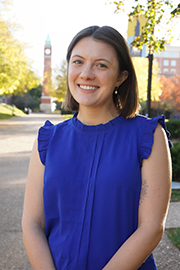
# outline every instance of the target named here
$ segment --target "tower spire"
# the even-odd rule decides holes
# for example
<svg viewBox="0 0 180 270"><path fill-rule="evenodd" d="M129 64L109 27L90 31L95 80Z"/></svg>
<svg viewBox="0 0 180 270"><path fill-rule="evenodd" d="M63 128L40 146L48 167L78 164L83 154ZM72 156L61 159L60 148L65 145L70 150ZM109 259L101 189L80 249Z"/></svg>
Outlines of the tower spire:
<svg viewBox="0 0 180 270"><path fill-rule="evenodd" d="M51 46L51 42L49 34L48 33L45 43L45 45L48 46L48 45Z"/></svg>

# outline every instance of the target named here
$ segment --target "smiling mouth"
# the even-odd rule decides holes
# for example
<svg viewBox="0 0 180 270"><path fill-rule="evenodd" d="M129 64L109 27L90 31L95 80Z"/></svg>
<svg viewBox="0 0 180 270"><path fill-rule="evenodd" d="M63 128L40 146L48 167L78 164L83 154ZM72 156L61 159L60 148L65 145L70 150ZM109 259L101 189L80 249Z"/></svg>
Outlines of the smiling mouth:
<svg viewBox="0 0 180 270"><path fill-rule="evenodd" d="M99 88L98 86L94 86L84 85L78 85L81 89L90 91L95 90Z"/></svg>

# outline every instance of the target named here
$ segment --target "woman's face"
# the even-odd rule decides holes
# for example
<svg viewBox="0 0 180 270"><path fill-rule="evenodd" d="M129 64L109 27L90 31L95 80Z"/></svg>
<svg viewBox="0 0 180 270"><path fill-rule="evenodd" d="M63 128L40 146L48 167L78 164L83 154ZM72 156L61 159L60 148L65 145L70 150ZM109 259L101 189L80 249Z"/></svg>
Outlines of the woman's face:
<svg viewBox="0 0 180 270"><path fill-rule="evenodd" d="M114 109L113 94L114 88L119 86L123 81L123 76L119 76L119 66L117 57L115 49L110 45L102 41L96 40L90 37L86 37L79 41L75 46L72 51L69 63L68 72L68 80L69 88L73 97L79 104L79 110L83 107L99 108L103 107L108 110Z"/></svg>

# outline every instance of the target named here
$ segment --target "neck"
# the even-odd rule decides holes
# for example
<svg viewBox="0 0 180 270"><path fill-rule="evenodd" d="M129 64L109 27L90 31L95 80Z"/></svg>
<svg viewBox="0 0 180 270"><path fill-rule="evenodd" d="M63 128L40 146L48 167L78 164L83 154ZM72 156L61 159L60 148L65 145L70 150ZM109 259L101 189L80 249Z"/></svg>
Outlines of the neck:
<svg viewBox="0 0 180 270"><path fill-rule="evenodd" d="M77 117L78 120L82 123L86 125L93 125L104 124L110 121L115 118L119 115L115 107L114 107L110 110L104 110L102 107L101 109L95 108L80 107L79 110Z"/></svg>

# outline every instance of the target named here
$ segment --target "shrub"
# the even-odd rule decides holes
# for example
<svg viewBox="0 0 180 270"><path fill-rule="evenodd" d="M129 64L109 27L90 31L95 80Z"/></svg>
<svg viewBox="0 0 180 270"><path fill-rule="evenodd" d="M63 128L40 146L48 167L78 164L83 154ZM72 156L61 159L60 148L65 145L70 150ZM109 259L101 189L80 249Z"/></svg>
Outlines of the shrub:
<svg viewBox="0 0 180 270"><path fill-rule="evenodd" d="M69 114L75 114L71 111L67 110L63 107L62 109L61 107L61 113L62 115Z"/></svg>
<svg viewBox="0 0 180 270"><path fill-rule="evenodd" d="M176 142L178 143L174 143L172 148L171 149L172 165L172 173L173 181L177 181L180 182L180 142Z"/></svg>
<svg viewBox="0 0 180 270"><path fill-rule="evenodd" d="M176 138L180 138L180 119L172 119L168 121L167 120L166 125L168 130L171 134L170 140L171 139Z"/></svg>
<svg viewBox="0 0 180 270"><path fill-rule="evenodd" d="M180 227L176 228L171 228L166 230L166 233L168 237L176 247L180 249Z"/></svg>

